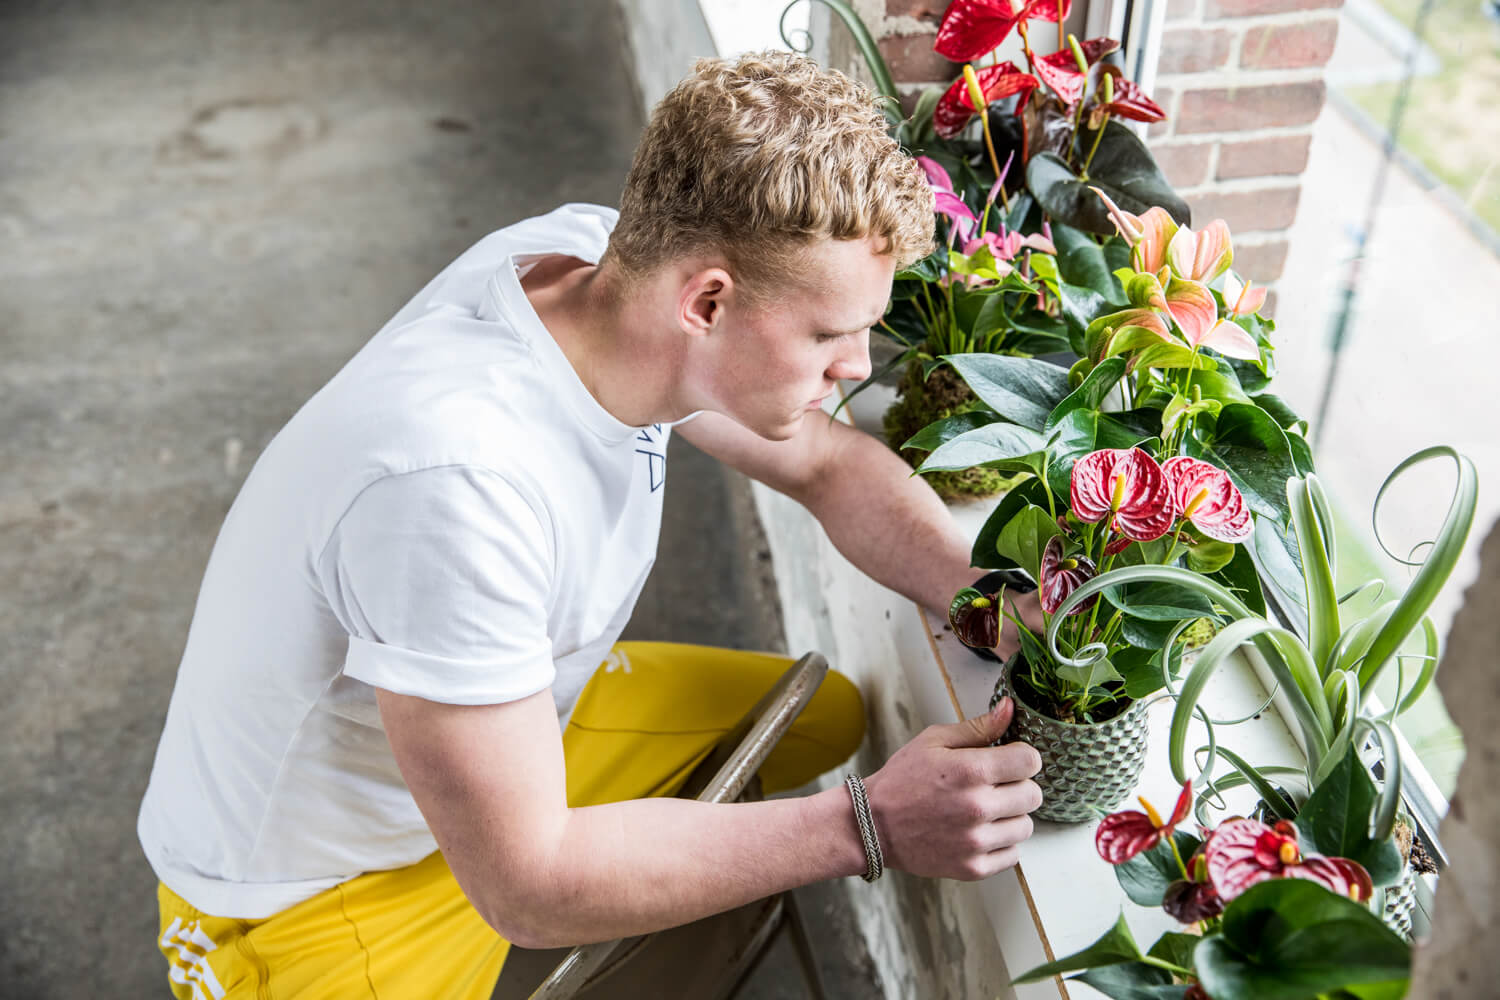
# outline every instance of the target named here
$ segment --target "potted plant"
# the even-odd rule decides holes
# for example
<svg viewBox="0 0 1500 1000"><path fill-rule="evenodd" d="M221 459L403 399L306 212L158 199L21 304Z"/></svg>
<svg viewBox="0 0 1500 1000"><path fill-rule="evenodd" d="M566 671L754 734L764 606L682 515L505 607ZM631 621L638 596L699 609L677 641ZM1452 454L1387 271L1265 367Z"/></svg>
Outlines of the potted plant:
<svg viewBox="0 0 1500 1000"><path fill-rule="evenodd" d="M1410 834L1397 838L1401 760L1392 725L1429 687L1438 663L1438 635L1426 612L1454 568L1473 522L1478 481L1472 461L1446 445L1421 450L1400 463L1377 492L1375 511L1390 484L1409 469L1432 460L1452 460L1457 473L1454 495L1441 526L1424 559L1401 559L1417 571L1407 591L1364 617L1346 621L1343 608L1358 594L1381 584L1371 580L1342 597L1335 590L1337 556L1331 511L1315 474L1289 481L1286 487L1308 624L1297 631L1251 607L1219 583L1178 567L1139 565L1105 572L1074 589L1059 605L1058 614L1067 614L1097 594L1118 588L1172 586L1211 604L1221 629L1182 678L1172 719L1170 761L1174 776L1186 781L1190 773L1188 747L1190 724L1195 715L1209 726L1210 742L1199 780L1214 790L1248 782L1260 795L1265 816L1299 822L1318 850L1359 860L1379 884L1396 886L1387 896L1389 916L1404 931L1410 932ZM1291 718L1306 754L1305 769L1255 767L1221 744L1199 703L1207 684L1239 646L1253 642L1291 707ZM1069 654L1066 642L1054 644L1048 631L1049 650L1065 665L1081 671L1106 654L1096 648ZM1398 683L1390 705L1377 713L1371 699L1377 682L1394 671ZM1382 766L1384 785L1378 790L1360 756L1368 743ZM1318 803L1330 783L1338 790L1325 817ZM1407 640L1420 633L1421 653L1403 653ZM1218 760L1233 769L1216 780L1211 773ZM1277 783L1297 781L1290 792ZM1406 660L1419 664L1408 674Z"/></svg>
<svg viewBox="0 0 1500 1000"><path fill-rule="evenodd" d="M1118 803L1137 783L1144 763L1146 732L1144 701L1174 674L1180 651L1173 640L1183 628L1212 611L1208 601L1174 584L1101 594L1096 587L1090 599L1070 599L1098 573L1116 565L1169 567L1193 548L1212 542L1232 550L1251 533L1251 514L1225 472L1197 459L1179 456L1160 464L1142 447L1097 449L1071 463L1067 496L1055 495L1045 471L1014 492L1002 506L1016 506L995 541L996 552L1018 565L1036 585L1046 630L1038 636L1016 619L1021 649L1002 668L993 698L1011 695L1017 708L1005 738L1026 741L1040 752L1044 765L1037 779L1045 798L1036 816L1060 822L1081 822ZM967 588L954 597L949 622L962 643L979 649L995 646L1004 596Z"/></svg>
<svg viewBox="0 0 1500 1000"><path fill-rule="evenodd" d="M1033 982L1064 973L1117 1000L1176 998L1183 1000L1312 1000L1319 997L1399 997L1406 992L1411 960L1410 947L1370 912L1371 877L1357 861L1311 851L1298 827L1282 819L1268 824L1252 818L1231 817L1197 836L1175 829L1191 814L1192 784L1186 781L1172 814L1165 820L1143 799L1143 811L1124 811L1105 816L1094 836L1098 854L1113 866L1122 889L1136 905L1161 908L1184 928L1164 933L1145 951L1138 946L1123 915L1102 937L1081 951L1025 972L1015 982Z"/></svg>

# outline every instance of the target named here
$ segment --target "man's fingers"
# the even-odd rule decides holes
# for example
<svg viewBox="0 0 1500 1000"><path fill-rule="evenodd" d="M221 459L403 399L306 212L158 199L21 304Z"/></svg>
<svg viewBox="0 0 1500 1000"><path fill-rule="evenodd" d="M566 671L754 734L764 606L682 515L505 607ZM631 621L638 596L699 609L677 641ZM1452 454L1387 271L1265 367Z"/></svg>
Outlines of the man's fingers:
<svg viewBox="0 0 1500 1000"><path fill-rule="evenodd" d="M970 748L987 747L1002 737L1010 723L1014 709L1012 700L1006 696L990 711L955 724L937 727L942 745L952 748Z"/></svg>
<svg viewBox="0 0 1500 1000"><path fill-rule="evenodd" d="M1040 771L1042 762L1039 753L1028 744L1017 742L999 746L969 747L954 748L962 757L967 773L976 779L990 785L1002 786L1032 778Z"/></svg>

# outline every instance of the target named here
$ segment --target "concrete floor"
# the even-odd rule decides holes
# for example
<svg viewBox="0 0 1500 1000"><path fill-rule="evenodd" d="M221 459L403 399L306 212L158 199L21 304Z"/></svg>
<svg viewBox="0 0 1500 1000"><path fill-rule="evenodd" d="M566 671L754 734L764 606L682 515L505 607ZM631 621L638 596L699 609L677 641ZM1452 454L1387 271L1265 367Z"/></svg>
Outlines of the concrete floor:
<svg viewBox="0 0 1500 1000"><path fill-rule="evenodd" d="M487 231L568 200L614 202L641 122L615 7L603 0L517 4L68 0L12 3L0 5L0 501L0 732L0 998L164 997L164 966L155 950L154 880L136 845L133 827L205 560L224 513L259 451L296 408L433 273ZM632 630L641 635L766 648L779 642L779 622L752 536L745 487L684 446L674 450L662 560ZM867 959L826 891L803 896L834 996L873 995ZM801 996L782 946L745 995L761 998Z"/></svg>

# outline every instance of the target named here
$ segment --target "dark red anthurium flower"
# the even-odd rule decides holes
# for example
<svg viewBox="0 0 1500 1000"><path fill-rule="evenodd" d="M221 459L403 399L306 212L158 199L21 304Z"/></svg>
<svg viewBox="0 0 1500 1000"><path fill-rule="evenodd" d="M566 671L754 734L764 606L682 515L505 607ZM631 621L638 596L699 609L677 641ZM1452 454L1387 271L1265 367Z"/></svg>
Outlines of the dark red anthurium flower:
<svg viewBox="0 0 1500 1000"><path fill-rule="evenodd" d="M1061 536L1053 536L1045 546L1040 565L1040 602L1043 610L1050 614L1055 613L1064 600L1079 586L1096 574L1096 567L1090 559L1080 556L1063 558L1063 541ZM1075 615L1088 610L1098 598L1094 595L1071 610L1068 615Z"/></svg>
<svg viewBox="0 0 1500 1000"><path fill-rule="evenodd" d="M1257 883L1276 878L1300 878L1310 880L1357 902L1367 902L1373 893L1373 882L1366 870L1356 862L1346 859L1302 854L1297 841L1297 831L1292 822L1281 820L1271 827L1252 819L1237 818L1225 821L1213 832L1204 848L1205 867L1210 881L1226 904Z"/></svg>
<svg viewBox="0 0 1500 1000"><path fill-rule="evenodd" d="M958 594L950 605L949 614L950 625L961 642L968 647L993 650L998 643L1000 633L999 594L985 595L972 588L967 588Z"/></svg>
<svg viewBox="0 0 1500 1000"><path fill-rule="evenodd" d="M1205 461L1178 455L1167 460L1162 467L1171 489L1173 503L1178 514L1190 522L1208 537L1230 543L1238 543L1248 539L1253 532L1250 512L1239 490L1234 485L1225 471Z"/></svg>
<svg viewBox="0 0 1500 1000"><path fill-rule="evenodd" d="M1161 122L1167 114L1137 85L1126 77L1118 67L1106 64L1101 71L1111 77L1112 101L1098 103L1091 112L1091 117L1106 112L1111 116L1149 123ZM1091 120L1090 128L1100 127Z"/></svg>
<svg viewBox="0 0 1500 1000"><path fill-rule="evenodd" d="M1202 987L1201 984L1193 983L1183 995L1182 1000L1214 1000Z"/></svg>
<svg viewBox="0 0 1500 1000"><path fill-rule="evenodd" d="M1096 831L1095 842L1098 853L1109 864L1120 865L1171 836L1176 826L1186 818L1192 802L1192 787L1189 781L1184 784L1171 816L1164 822L1151 804L1144 797L1138 798L1145 811L1130 810L1113 813L1105 817Z"/></svg>
<svg viewBox="0 0 1500 1000"><path fill-rule="evenodd" d="M935 51L955 62L969 62L992 51L1000 45L1016 25L1025 20L1038 19L1055 22L1059 20L1059 0L952 0L939 27L934 46ZM1061 0L1061 17L1065 21L1071 9L1071 0Z"/></svg>
<svg viewBox="0 0 1500 1000"><path fill-rule="evenodd" d="M1010 61L975 70L975 74L986 105L1014 94L1022 94L1017 109L1024 106L1029 95L1038 85L1037 79L1031 75L1021 71ZM974 108L965 77L960 76L947 90L934 110L933 117L934 128L938 136L949 139L962 130L979 110Z"/></svg>
<svg viewBox="0 0 1500 1000"><path fill-rule="evenodd" d="M1165 892L1162 906L1165 912L1181 923L1190 924L1219 915L1223 910L1224 904L1211 883L1204 881L1188 881L1179 879L1171 882Z"/></svg>
<svg viewBox="0 0 1500 1000"><path fill-rule="evenodd" d="M1079 67L1071 47L1065 47L1053 53L1034 59L1032 68L1038 78L1057 94L1067 108L1073 108L1082 97L1087 78L1085 74ZM1088 66L1092 66L1104 56L1119 49L1119 42L1109 38L1095 38L1078 43Z"/></svg>
<svg viewBox="0 0 1500 1000"><path fill-rule="evenodd" d="M1150 541L1162 536L1171 527L1175 513L1168 484L1162 469L1148 453L1137 447L1129 449L1101 449L1079 459L1073 466L1070 484L1070 505L1075 515L1084 522L1095 523L1108 518L1111 529L1135 541Z"/></svg>

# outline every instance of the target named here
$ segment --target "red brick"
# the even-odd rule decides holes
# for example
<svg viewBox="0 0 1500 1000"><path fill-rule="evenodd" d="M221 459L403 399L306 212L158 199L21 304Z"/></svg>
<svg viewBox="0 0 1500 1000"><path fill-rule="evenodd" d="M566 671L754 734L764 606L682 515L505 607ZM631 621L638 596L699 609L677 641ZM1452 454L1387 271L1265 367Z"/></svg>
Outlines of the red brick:
<svg viewBox="0 0 1500 1000"><path fill-rule="evenodd" d="M1339 24L1335 17L1316 21L1287 25L1267 25L1251 27L1246 32L1241 51L1240 66L1249 69L1291 69L1322 66L1326 64L1334 48Z"/></svg>
<svg viewBox="0 0 1500 1000"><path fill-rule="evenodd" d="M1166 22L1191 19L1196 16L1198 8L1198 0L1168 0L1166 15Z"/></svg>
<svg viewBox="0 0 1500 1000"><path fill-rule="evenodd" d="M1226 29L1208 29L1193 27L1168 28L1163 31L1158 68L1158 74L1188 73L1208 71L1222 67L1227 62L1233 33Z"/></svg>
<svg viewBox="0 0 1500 1000"><path fill-rule="evenodd" d="M1203 20L1256 16L1290 12L1342 7L1343 0L1206 0Z"/></svg>
<svg viewBox="0 0 1500 1000"><path fill-rule="evenodd" d="M1173 130L1172 107L1173 90L1165 87L1157 87L1150 95L1157 104L1167 112L1167 118L1161 122L1149 124L1146 133L1148 140L1155 140L1171 134Z"/></svg>
<svg viewBox="0 0 1500 1000"><path fill-rule="evenodd" d="M888 17L912 17L919 20L931 22L935 24L941 21L948 5L944 0L886 0L885 11Z"/></svg>
<svg viewBox="0 0 1500 1000"><path fill-rule="evenodd" d="M1192 213L1192 226L1199 230L1215 219L1224 219L1232 233L1285 230L1295 221L1301 186L1292 186L1264 190L1236 192L1209 191L1198 194L1185 196Z"/></svg>
<svg viewBox="0 0 1500 1000"><path fill-rule="evenodd" d="M1182 189L1199 186L1207 180L1210 155L1214 146L1213 142L1157 144L1151 146L1150 151L1157 164L1174 188Z"/></svg>
<svg viewBox="0 0 1500 1000"><path fill-rule="evenodd" d="M908 36L895 36L881 39L877 45L886 62L894 81L911 83L922 82L938 82L949 83L962 71L960 67L933 51L934 34L923 34Z"/></svg>
<svg viewBox="0 0 1500 1000"><path fill-rule="evenodd" d="M1216 176L1221 180L1250 177L1301 174L1306 167L1311 139L1310 135L1273 137L1239 142L1225 142L1221 146Z"/></svg>
<svg viewBox="0 0 1500 1000"><path fill-rule="evenodd" d="M1277 240L1265 243L1245 245L1234 244L1233 269L1242 277L1259 284L1266 284L1277 280L1283 273L1289 247L1288 241Z"/></svg>
<svg viewBox="0 0 1500 1000"><path fill-rule="evenodd" d="M1322 80L1279 85L1195 90L1183 93L1175 125L1175 134L1245 131L1262 128L1310 124L1317 117L1324 103L1325 85Z"/></svg>

